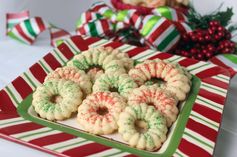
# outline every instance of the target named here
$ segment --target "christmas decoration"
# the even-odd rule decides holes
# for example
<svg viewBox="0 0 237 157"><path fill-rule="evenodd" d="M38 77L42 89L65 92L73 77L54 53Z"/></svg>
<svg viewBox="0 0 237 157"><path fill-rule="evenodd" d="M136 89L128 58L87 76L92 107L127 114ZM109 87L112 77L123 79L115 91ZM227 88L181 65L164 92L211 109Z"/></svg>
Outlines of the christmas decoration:
<svg viewBox="0 0 237 157"><path fill-rule="evenodd" d="M97 2L86 12L82 14L77 26L77 35L85 35L101 37L110 38L119 35L119 37L114 37L124 39L127 37L120 36L120 33L129 29L133 30L132 31L133 39L140 39L140 43L147 46L147 47L165 52L167 52L176 45L180 38L181 34L191 31L191 29L186 23L187 19L184 14L173 9L168 7L161 7L152 10L152 14L143 16L134 10L125 10L116 12L109 7L103 2Z"/></svg>
<svg viewBox="0 0 237 157"><path fill-rule="evenodd" d="M180 55L187 57L192 58L199 60L208 60L214 56L220 54L231 54L236 52L236 45L231 39L231 32L225 27L228 25L231 18L233 14L232 9L227 8L227 10L222 12L216 10L213 14L209 15L202 16L198 13L196 11L192 6L191 8L188 17L190 24L194 29L194 31L184 34L181 39L174 53ZM233 26L231 30L234 30Z"/></svg>
<svg viewBox="0 0 237 157"><path fill-rule="evenodd" d="M29 11L22 11L24 12L16 13L7 13L6 17L7 27L7 34L8 36L21 42L27 44L33 44L39 34L44 31L48 29L49 29L51 40L51 44L52 46L56 46L65 38L70 36L70 34L64 30L61 29L56 27L48 22L44 20L40 17L36 17L30 18L29 15Z"/></svg>

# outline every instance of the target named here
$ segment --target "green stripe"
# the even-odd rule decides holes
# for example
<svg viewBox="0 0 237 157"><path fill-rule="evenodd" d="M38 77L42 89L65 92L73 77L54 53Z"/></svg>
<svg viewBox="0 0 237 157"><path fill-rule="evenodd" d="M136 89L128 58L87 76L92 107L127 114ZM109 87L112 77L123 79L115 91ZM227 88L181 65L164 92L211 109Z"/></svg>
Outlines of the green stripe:
<svg viewBox="0 0 237 157"><path fill-rule="evenodd" d="M71 144L58 147L52 150L57 150L63 148L75 145L86 142L88 140L85 140Z"/></svg>
<svg viewBox="0 0 237 157"><path fill-rule="evenodd" d="M168 59L170 62L174 62L180 59L181 58L183 57L181 56L176 56L178 57L172 60Z"/></svg>
<svg viewBox="0 0 237 157"><path fill-rule="evenodd" d="M63 63L65 66L66 63L61 57L55 49L53 50L54 52L57 56Z"/></svg>
<svg viewBox="0 0 237 157"><path fill-rule="evenodd" d="M7 28L10 29L14 27L17 23L7 23Z"/></svg>
<svg viewBox="0 0 237 157"><path fill-rule="evenodd" d="M69 41L65 40L65 42L74 50L72 51L76 53L74 54L77 54L81 51L76 50L73 46Z"/></svg>
<svg viewBox="0 0 237 157"><path fill-rule="evenodd" d="M8 86L5 87L5 88L8 92L9 93L11 98L15 101L15 103L19 105L19 103L15 96Z"/></svg>
<svg viewBox="0 0 237 157"><path fill-rule="evenodd" d="M170 20L174 20L173 19L170 9L169 11L169 7L163 6L161 7L160 7L157 9L160 14L164 17Z"/></svg>
<svg viewBox="0 0 237 157"><path fill-rule="evenodd" d="M24 121L26 120L23 119L21 120L17 120L12 122L8 122L0 124L0 126L13 123Z"/></svg>
<svg viewBox="0 0 237 157"><path fill-rule="evenodd" d="M197 99L212 106L221 110L222 110L222 108L214 105L198 97L197 98Z"/></svg>
<svg viewBox="0 0 237 157"><path fill-rule="evenodd" d="M122 151L117 152L109 155L102 156L105 157L111 157L118 154L125 153Z"/></svg>
<svg viewBox="0 0 237 157"><path fill-rule="evenodd" d="M154 53L156 51L151 51L149 54L142 56L136 59L137 60L143 59L144 58ZM135 57L135 56L134 55L134 57Z"/></svg>
<svg viewBox="0 0 237 157"><path fill-rule="evenodd" d="M128 10L121 10L123 11L119 11L116 17L116 20L119 21L124 21L126 16L127 16L128 12Z"/></svg>
<svg viewBox="0 0 237 157"><path fill-rule="evenodd" d="M227 59L232 62L232 63L237 64L237 57L235 55L229 54L224 54L223 56ZM237 66L237 65L236 65L236 66Z"/></svg>
<svg viewBox="0 0 237 157"><path fill-rule="evenodd" d="M218 126L216 126L216 125L205 120L195 115L194 115L191 113L190 115L196 118L209 124L213 126L214 127L218 128Z"/></svg>
<svg viewBox="0 0 237 157"><path fill-rule="evenodd" d="M50 130L38 132L36 133L30 133L32 134L24 135L17 138L21 139L27 137L28 137L40 134L50 132L54 130L55 129L50 129Z"/></svg>
<svg viewBox="0 0 237 157"><path fill-rule="evenodd" d="M142 32L141 30L141 34L144 36L147 36L152 30L152 28L156 25L159 20L161 20L161 17L157 16L154 16L152 17L147 21L143 27Z"/></svg>
<svg viewBox="0 0 237 157"><path fill-rule="evenodd" d="M27 43L21 39L16 36L12 31L11 31L7 33L7 35L16 40L24 44L29 44Z"/></svg>
<svg viewBox="0 0 237 157"><path fill-rule="evenodd" d="M201 84L206 87L214 90L220 92L224 94L226 94L226 92L218 89L205 84Z"/></svg>
<svg viewBox="0 0 237 157"><path fill-rule="evenodd" d="M227 81L229 81L229 79L221 76L219 75L215 76L222 79L223 79Z"/></svg>
<svg viewBox="0 0 237 157"><path fill-rule="evenodd" d="M30 20L25 20L24 23L29 33L34 37L38 36L37 35L31 25Z"/></svg>
<svg viewBox="0 0 237 157"><path fill-rule="evenodd" d="M209 63L205 63L207 64L204 64L200 66L196 67L192 69L187 70L189 71L189 72L200 68L205 66L209 65Z"/></svg>
<svg viewBox="0 0 237 157"><path fill-rule="evenodd" d="M95 22L90 22L92 23L88 23L89 29L91 36L96 37L100 36L99 35L96 27Z"/></svg>
<svg viewBox="0 0 237 157"><path fill-rule="evenodd" d="M177 29L174 28L172 32L167 36L166 37L163 41L162 39L162 41L158 46L158 50L162 51L163 50L166 48L168 47L166 46L169 46L172 40L173 40L179 35L179 31L178 33Z"/></svg>
<svg viewBox="0 0 237 157"><path fill-rule="evenodd" d="M176 151L175 154L181 157L182 157L184 156Z"/></svg>
<svg viewBox="0 0 237 157"><path fill-rule="evenodd" d="M26 78L31 84L35 89L37 87L35 83L34 84L34 80L33 82L28 75L24 72L23 74Z"/></svg>
<svg viewBox="0 0 237 157"><path fill-rule="evenodd" d="M47 68L41 60L39 60L39 62L40 64L47 73L50 73L50 69L49 71Z"/></svg>
<svg viewBox="0 0 237 157"><path fill-rule="evenodd" d="M205 142L190 134L186 132L183 133L190 137L196 140L197 141L198 141L203 144L212 149L214 149L212 148L214 147L209 144Z"/></svg>

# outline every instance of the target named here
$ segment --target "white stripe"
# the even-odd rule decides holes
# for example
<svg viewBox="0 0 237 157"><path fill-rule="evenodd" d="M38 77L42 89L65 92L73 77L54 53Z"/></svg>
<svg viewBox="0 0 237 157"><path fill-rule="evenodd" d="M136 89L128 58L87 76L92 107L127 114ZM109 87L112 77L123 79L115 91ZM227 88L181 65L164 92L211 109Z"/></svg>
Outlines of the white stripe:
<svg viewBox="0 0 237 157"><path fill-rule="evenodd" d="M225 83L229 84L229 81L220 77L214 76L212 78L216 79Z"/></svg>
<svg viewBox="0 0 237 157"><path fill-rule="evenodd" d="M155 41L154 40L154 45L159 45L172 31L176 28L172 25L170 25L166 30L162 32L162 35L161 33Z"/></svg>
<svg viewBox="0 0 237 157"><path fill-rule="evenodd" d="M7 86L14 95L18 102L19 103L23 100L19 93L18 92L14 87L11 82L10 84L7 85L9 86Z"/></svg>
<svg viewBox="0 0 237 157"><path fill-rule="evenodd" d="M54 151L60 152L64 152L64 151L72 149L78 147L88 144L93 143L93 141L87 141L74 145L70 146L59 149L58 149Z"/></svg>
<svg viewBox="0 0 237 157"><path fill-rule="evenodd" d="M187 129L186 127L184 132L186 132L201 140L202 141L203 141L208 144L214 148L215 143L207 138L203 136L197 132L193 131L188 128Z"/></svg>
<svg viewBox="0 0 237 157"><path fill-rule="evenodd" d="M20 138L20 137L32 134L37 133L44 131L48 131L53 129L46 127L42 128L29 131L19 133L11 135L12 136L16 138Z"/></svg>
<svg viewBox="0 0 237 157"><path fill-rule="evenodd" d="M217 58L223 62L225 64L234 69L237 69L237 64L234 63L223 56L222 55L218 55Z"/></svg>
<svg viewBox="0 0 237 157"><path fill-rule="evenodd" d="M48 70L51 72L52 71L54 71L43 58L40 60L41 62L47 69ZM42 68L44 69L43 65ZM38 62L39 64L41 63L39 62ZM47 70L46 73L48 73Z"/></svg>
<svg viewBox="0 0 237 157"><path fill-rule="evenodd" d="M187 155L182 152L181 152L177 147L176 152L180 154L184 157L189 157Z"/></svg>
<svg viewBox="0 0 237 157"><path fill-rule="evenodd" d="M180 37L180 35L178 35L171 41L170 41L168 45L166 45L168 46L164 48L163 51L163 52L167 52L179 41Z"/></svg>
<svg viewBox="0 0 237 157"><path fill-rule="evenodd" d="M41 85L41 84L34 76L31 72L31 70L30 72L29 70L25 72L27 75L31 80L37 87Z"/></svg>
<svg viewBox="0 0 237 157"><path fill-rule="evenodd" d="M35 88L32 84L27 78L24 74L24 72L21 76L31 88L33 90L35 90Z"/></svg>
<svg viewBox="0 0 237 157"><path fill-rule="evenodd" d="M218 131L219 123L213 121L209 119L194 111L191 111L192 114L202 119L199 119L191 115L190 114L190 118L202 124L204 124L210 128L211 128L216 131ZM213 124L216 126L211 125L209 124ZM203 121L204 120L206 121ZM207 123L208 122L210 123Z"/></svg>
<svg viewBox="0 0 237 157"><path fill-rule="evenodd" d="M220 74L216 76L218 76L224 78L228 80L230 80L230 77L227 76L222 74Z"/></svg>
<svg viewBox="0 0 237 157"><path fill-rule="evenodd" d="M125 49L123 49L123 52L127 52L132 50L138 47L130 45L129 45L127 46L130 46ZM125 43L125 45L126 45L126 44Z"/></svg>
<svg viewBox="0 0 237 157"><path fill-rule="evenodd" d="M224 88L219 87L214 85L203 82L201 82L202 84L216 89L221 91L225 93L227 93L227 90Z"/></svg>
<svg viewBox="0 0 237 157"><path fill-rule="evenodd" d="M122 154L121 150L117 149L113 149L115 148L107 150L91 155L87 156L90 157L96 157L109 156L109 155L121 152Z"/></svg>
<svg viewBox="0 0 237 157"><path fill-rule="evenodd" d="M16 117L18 118L13 118L2 120L0 120L0 125L4 124L5 123L14 122L15 121L24 120L24 118L20 117Z"/></svg>
<svg viewBox="0 0 237 157"><path fill-rule="evenodd" d="M220 113L224 112L223 111L223 109L224 108L219 105L218 107L220 107L223 108L222 109L215 107L214 106L217 106L213 104L213 106L209 104L205 102L198 99L196 99L196 103L201 104L199 105L205 106L214 110ZM198 97L199 97L199 96L198 95Z"/></svg>
<svg viewBox="0 0 237 157"><path fill-rule="evenodd" d="M12 123L1 125L0 124L0 129L3 128L4 128L16 125L27 123L31 122L27 120L22 120L24 121L20 121Z"/></svg>
<svg viewBox="0 0 237 157"><path fill-rule="evenodd" d="M209 87L207 87L202 85L201 88L213 93L217 94L218 95L222 95L220 96L226 97L226 93L222 93L222 92L216 90ZM203 83L202 81L201 83Z"/></svg>
<svg viewBox="0 0 237 157"><path fill-rule="evenodd" d="M78 52L74 52L76 51L67 43L69 42L65 42L63 43L67 45L67 46L74 55L78 54L76 53Z"/></svg>
<svg viewBox="0 0 237 157"><path fill-rule="evenodd" d="M165 21L167 20L164 18L159 19L158 21L153 27L150 31L148 35L146 36L150 37L151 35L152 34L153 34L156 29L157 31L158 26L159 28L161 24ZM155 16L151 16L151 17L149 17L149 19L147 19L147 21L150 20L150 19L151 18ZM146 25L146 22L145 23L143 22L145 25L144 26ZM146 27L144 27L144 28L145 28ZM143 31L143 30L142 29L142 31Z"/></svg>
<svg viewBox="0 0 237 157"><path fill-rule="evenodd" d="M216 66L217 65L212 64L208 64L208 65L201 67L191 71L192 74L197 74L198 73L206 70Z"/></svg>
<svg viewBox="0 0 237 157"><path fill-rule="evenodd" d="M162 52L159 51L151 50L150 51L151 53L150 54L139 59L137 60L139 61L143 61L152 57Z"/></svg>
<svg viewBox="0 0 237 157"><path fill-rule="evenodd" d="M96 30L98 33L98 34L104 35L104 31L102 26L101 23L102 22L98 22L94 23L96 24ZM103 34L101 34L101 33L102 33Z"/></svg>
<svg viewBox="0 0 237 157"><path fill-rule="evenodd" d="M185 134L183 134L183 138L197 146L205 150L209 153L212 154L213 150L213 148L211 148L202 143L191 137Z"/></svg>
<svg viewBox="0 0 237 157"><path fill-rule="evenodd" d="M14 23L12 24L17 24L29 18L27 17L21 17L21 18L7 19L7 23L12 23L10 24Z"/></svg>
<svg viewBox="0 0 237 157"><path fill-rule="evenodd" d="M35 18L31 18L30 20L32 28L33 28L35 33L38 34L40 33L40 30L36 21Z"/></svg>
<svg viewBox="0 0 237 157"><path fill-rule="evenodd" d="M120 46L115 49L119 49L121 51L127 51L128 48L130 48L130 45L124 44Z"/></svg>
<svg viewBox="0 0 237 157"><path fill-rule="evenodd" d="M132 57L132 59L136 60L140 58L140 60L144 60L143 57L149 54L154 52L154 50L147 49L149 50L146 50ZM158 50L158 52L159 52L159 51Z"/></svg>
<svg viewBox="0 0 237 157"><path fill-rule="evenodd" d="M89 45L89 48L93 47L102 46L110 43L113 41L104 40L106 39L102 39L94 43Z"/></svg>
<svg viewBox="0 0 237 157"><path fill-rule="evenodd" d="M15 27L14 29L13 27L12 31L13 35L14 33L16 37L17 35L17 39L18 38L24 42L30 45L31 43L20 35Z"/></svg>
<svg viewBox="0 0 237 157"><path fill-rule="evenodd" d="M15 101L11 96L7 89L4 88L3 90L6 92L11 100L11 101L14 105L16 108L18 105L16 101L15 103Z"/></svg>
<svg viewBox="0 0 237 157"><path fill-rule="evenodd" d="M39 134L31 136L28 136L24 138L22 138L20 139L27 142L28 141L29 141L43 137L46 137L47 136L56 134L61 133L60 131L56 130L52 130L52 131Z"/></svg>
<svg viewBox="0 0 237 157"><path fill-rule="evenodd" d="M62 61L54 51L52 52L50 52L54 57L60 64L60 65L64 65L64 63Z"/></svg>
<svg viewBox="0 0 237 157"><path fill-rule="evenodd" d="M204 65L208 63L201 61L199 61L199 62L186 67L188 70L192 70L193 69Z"/></svg>
<svg viewBox="0 0 237 157"><path fill-rule="evenodd" d="M174 9L170 8L169 7L170 14L171 12L172 20L173 21L178 21L178 17L176 11Z"/></svg>
<svg viewBox="0 0 237 157"><path fill-rule="evenodd" d="M180 56L174 55L171 57L164 60L169 60L167 61L172 62L177 59L178 58L183 58ZM175 61L175 62L176 62L177 61Z"/></svg>
<svg viewBox="0 0 237 157"><path fill-rule="evenodd" d="M85 140L85 139L78 137L76 138L70 139L65 141L53 144L51 144L43 147L53 150L57 148L72 144L80 142Z"/></svg>
<svg viewBox="0 0 237 157"><path fill-rule="evenodd" d="M29 38L33 40L35 39L35 37L31 35L26 27L25 23L21 23L20 25L25 35Z"/></svg>
<svg viewBox="0 0 237 157"><path fill-rule="evenodd" d="M66 41L69 43L70 43L70 44L77 52L74 54L78 54L80 51L81 53L81 51L69 37Z"/></svg>
<svg viewBox="0 0 237 157"><path fill-rule="evenodd" d="M55 48L54 50L56 54L57 51L57 54L61 57L64 62L67 62L68 60L61 52L58 48Z"/></svg>

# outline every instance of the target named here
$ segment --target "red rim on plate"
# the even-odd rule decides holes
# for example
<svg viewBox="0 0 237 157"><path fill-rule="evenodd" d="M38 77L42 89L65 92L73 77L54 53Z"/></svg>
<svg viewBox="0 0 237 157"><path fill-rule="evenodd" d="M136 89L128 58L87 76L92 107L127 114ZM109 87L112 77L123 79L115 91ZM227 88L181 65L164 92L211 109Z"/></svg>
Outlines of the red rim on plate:
<svg viewBox="0 0 237 157"><path fill-rule="evenodd" d="M67 61L75 55L88 48L88 46L110 46L120 49L134 59L141 61L145 59L155 59L153 58L167 59L173 62L177 62L188 69L192 74L197 76L201 81L200 89L194 103L178 146L175 150L173 156L193 156L194 153L197 156L212 156L214 149L220 125L228 87L230 78L228 72L224 69L213 64L198 61L179 56L158 52L144 48L141 48L120 43L97 38L82 38L78 36L74 36L67 40L62 44L53 50L33 65L25 72L0 91L0 137L19 143L27 145L27 146L60 156L85 156L89 155L102 156L106 155L111 156L115 155L122 156L135 156L128 152L116 148L112 148L75 135L69 134L63 131L44 126L23 118L17 113L17 108L43 81L45 76L51 71L66 64Z"/></svg>

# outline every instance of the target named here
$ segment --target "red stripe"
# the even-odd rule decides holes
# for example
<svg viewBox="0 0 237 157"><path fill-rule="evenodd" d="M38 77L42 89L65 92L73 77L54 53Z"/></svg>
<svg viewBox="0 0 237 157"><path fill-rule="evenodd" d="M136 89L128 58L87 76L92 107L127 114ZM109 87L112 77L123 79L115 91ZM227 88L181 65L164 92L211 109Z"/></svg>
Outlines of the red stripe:
<svg viewBox="0 0 237 157"><path fill-rule="evenodd" d="M217 134L218 132L214 130L213 129L206 126L202 124L191 119L189 119L187 124L186 127L195 132L212 141L215 143L217 136Z"/></svg>
<svg viewBox="0 0 237 157"><path fill-rule="evenodd" d="M63 30L59 30L56 32L52 32L50 33L51 37L51 38L55 39L56 38L60 38L61 37L71 35L69 33Z"/></svg>
<svg viewBox="0 0 237 157"><path fill-rule="evenodd" d="M88 43L86 43L84 39L80 36L76 35L77 36L73 36L70 38L75 45L79 50L84 51L88 49Z"/></svg>
<svg viewBox="0 0 237 157"><path fill-rule="evenodd" d="M36 22L39 28L40 32L43 32L46 28L44 22L43 22L41 17L35 17Z"/></svg>
<svg viewBox="0 0 237 157"><path fill-rule="evenodd" d="M227 70L217 66L210 68L202 71L196 74L196 76L200 78L201 79L209 77L215 76L219 74L224 74L225 73L229 74L229 72Z"/></svg>
<svg viewBox="0 0 237 157"><path fill-rule="evenodd" d="M100 4L100 5L95 6L92 8L90 9L94 12L96 12L103 7L108 7L108 6L104 4Z"/></svg>
<svg viewBox="0 0 237 157"><path fill-rule="evenodd" d="M60 51L68 60L72 58L74 55L73 53L68 46L64 43L61 44L57 47Z"/></svg>
<svg viewBox="0 0 237 157"><path fill-rule="evenodd" d="M166 53L158 53L160 54L156 54L156 55L149 58L151 60L158 58L161 59L167 59L173 56L172 54Z"/></svg>
<svg viewBox="0 0 237 157"><path fill-rule="evenodd" d="M102 20L104 19L100 20L102 28L103 28L103 31L106 36L110 36L111 32L111 30L109 29L111 29L109 25L110 25L108 20Z"/></svg>
<svg viewBox="0 0 237 157"><path fill-rule="evenodd" d="M16 112L16 108L11 100L9 96L5 90L1 90L0 93L0 107L1 111L0 113L3 112L8 112L6 113L11 112ZM0 116L1 118L1 114Z"/></svg>
<svg viewBox="0 0 237 157"><path fill-rule="evenodd" d="M85 11L86 22L89 22L92 18L92 16L90 16L94 13L93 12L87 11L86 13Z"/></svg>
<svg viewBox="0 0 237 157"><path fill-rule="evenodd" d="M107 47L111 47L114 48L114 49L119 47L125 44L121 43L122 42L112 42L110 43L109 43L103 46Z"/></svg>
<svg viewBox="0 0 237 157"><path fill-rule="evenodd" d="M194 103L196 104L194 105L192 110L195 111L200 114L209 119L218 123L222 122L221 121L221 113L218 112L212 109L198 103Z"/></svg>
<svg viewBox="0 0 237 157"><path fill-rule="evenodd" d="M179 21L184 21L185 23L185 19L183 14L181 13L180 12L180 11L175 10L178 20Z"/></svg>
<svg viewBox="0 0 237 157"><path fill-rule="evenodd" d="M42 147L43 146L44 146L57 143L72 139L72 138L76 138L76 137L70 134L64 133L57 133L59 134L49 135L44 137L38 138L30 141L28 142Z"/></svg>
<svg viewBox="0 0 237 157"><path fill-rule="evenodd" d="M180 65L186 67L193 65L198 63L200 61L196 60L187 58L185 59L184 59L180 61L179 62Z"/></svg>
<svg viewBox="0 0 237 157"><path fill-rule="evenodd" d="M29 68L31 69L29 69L34 77L41 83L43 83L46 76L47 75L43 68L37 63L34 64L34 65Z"/></svg>
<svg viewBox="0 0 237 157"><path fill-rule="evenodd" d="M211 157L212 155L210 154L205 150L190 142L183 138L182 138L178 148L179 150L188 156L195 157Z"/></svg>
<svg viewBox="0 0 237 157"><path fill-rule="evenodd" d="M210 62L211 62L219 66L226 68L229 72L231 77L233 77L236 73L236 71L230 67L225 64L220 60L216 57L212 57L214 58L211 58Z"/></svg>
<svg viewBox="0 0 237 157"><path fill-rule="evenodd" d="M225 97L222 96L217 94L213 93L201 88L198 95L199 95L205 98L220 104L223 105L224 105L225 101Z"/></svg>
<svg viewBox="0 0 237 157"><path fill-rule="evenodd" d="M90 45L102 39L100 38L94 37L92 38L93 37L85 39L86 43L89 45Z"/></svg>
<svg viewBox="0 0 237 157"><path fill-rule="evenodd" d="M51 53L48 53L47 55L43 57L47 64L54 70L57 68L62 66L57 60Z"/></svg>
<svg viewBox="0 0 237 157"><path fill-rule="evenodd" d="M6 135L10 135L19 133L23 133L25 132L34 130L39 129L45 127L32 122L27 122L29 123L25 123L11 126L3 128L0 129L0 132Z"/></svg>
<svg viewBox="0 0 237 157"><path fill-rule="evenodd" d="M215 86L225 89L228 89L229 85L229 84L219 80L209 77L208 78L202 79L202 83L203 82L214 85Z"/></svg>
<svg viewBox="0 0 237 157"><path fill-rule="evenodd" d="M15 28L18 33L26 40L31 44L33 43L33 40L26 35L23 31L20 25L21 24L17 24L16 26L15 24Z"/></svg>
<svg viewBox="0 0 237 157"><path fill-rule="evenodd" d="M129 154L129 155L122 156L125 157L139 157L133 154Z"/></svg>
<svg viewBox="0 0 237 157"><path fill-rule="evenodd" d="M21 11L23 12L15 13L7 13L6 15L7 19L6 17L7 20L11 19L15 19L24 18L22 17L28 18L29 16L29 11Z"/></svg>
<svg viewBox="0 0 237 157"><path fill-rule="evenodd" d="M133 57L141 53L146 50L147 50L147 48L137 47L134 48L134 49L127 51L127 52L129 56L129 57Z"/></svg>
<svg viewBox="0 0 237 157"><path fill-rule="evenodd" d="M78 35L87 35L85 28L85 25L82 26L76 29Z"/></svg>
<svg viewBox="0 0 237 157"><path fill-rule="evenodd" d="M71 149L64 152L62 153L70 156L75 156L75 154L78 154L78 156L86 156L97 153L110 149L111 149L110 147L96 143L89 143L91 144L82 145L82 146Z"/></svg>
<svg viewBox="0 0 237 157"><path fill-rule="evenodd" d="M28 95L32 93L33 90L32 89L29 85L23 78L19 76L19 77L16 78L12 83L14 87L20 95L22 98L23 99L25 99Z"/></svg>
<svg viewBox="0 0 237 157"><path fill-rule="evenodd" d="M162 40L158 38L160 37L159 36L170 26L173 26L171 22L170 21L166 19L160 26L157 27L159 28L155 28L157 29L153 31L150 36L149 35L147 40L151 43L152 43L157 39Z"/></svg>
<svg viewBox="0 0 237 157"><path fill-rule="evenodd" d="M19 117L19 116L16 111L9 111L11 112L7 111L9 112L5 111L7 112L5 113L4 114L2 110L0 113L0 120L5 120Z"/></svg>

